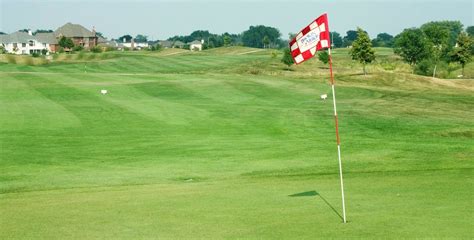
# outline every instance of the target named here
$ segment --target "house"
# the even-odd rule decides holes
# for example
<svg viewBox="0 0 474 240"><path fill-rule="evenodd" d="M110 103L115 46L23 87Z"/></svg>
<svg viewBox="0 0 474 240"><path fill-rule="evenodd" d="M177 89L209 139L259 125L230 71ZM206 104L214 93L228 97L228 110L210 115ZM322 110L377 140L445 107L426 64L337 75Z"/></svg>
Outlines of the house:
<svg viewBox="0 0 474 240"><path fill-rule="evenodd" d="M194 51L198 50L196 51L202 51L203 45L204 40L203 42L203 40L199 41L196 40L194 41L190 43L189 42L190 50Z"/></svg>
<svg viewBox="0 0 474 240"><path fill-rule="evenodd" d="M59 47L58 39L55 37L54 33L36 33L38 34L34 35L38 41L46 45L46 49L47 48L49 52L56 53L54 52L58 51Z"/></svg>
<svg viewBox="0 0 474 240"><path fill-rule="evenodd" d="M98 37L98 42L97 46L101 48L103 52L104 51L107 51L109 49L118 49L119 45L116 41L112 40L107 40L107 39L102 37Z"/></svg>
<svg viewBox="0 0 474 240"><path fill-rule="evenodd" d="M137 39L133 39L135 44L134 48L139 50L144 49L149 47L148 41L146 39L142 41L138 41Z"/></svg>
<svg viewBox="0 0 474 240"><path fill-rule="evenodd" d="M176 48L184 48L185 44L184 42L177 40L179 41L175 41L173 44L173 47Z"/></svg>
<svg viewBox="0 0 474 240"><path fill-rule="evenodd" d="M31 31L27 32L22 32L18 31L7 35L1 35L0 39L0 43L8 53L17 54L31 54L36 53L40 54L44 51L50 52L49 46L50 47L48 41L40 39L32 35Z"/></svg>
<svg viewBox="0 0 474 240"><path fill-rule="evenodd" d="M137 49L140 50L144 48L148 48L148 42L136 42L135 39L131 38L133 39L128 40L124 38L123 41L124 42L119 42L119 45L123 47L124 48L128 48L133 50Z"/></svg>
<svg viewBox="0 0 474 240"><path fill-rule="evenodd" d="M158 44L163 48L172 48L173 46L173 42L166 40L162 41L158 41L160 42Z"/></svg>
<svg viewBox="0 0 474 240"><path fill-rule="evenodd" d="M96 35L95 28L91 31L87 29L81 25L77 24L67 23L66 24L58 28L54 33L54 34L58 40L59 39L64 36L65 37L72 39L75 45L78 46L82 46L87 49L97 46L98 42L98 38Z"/></svg>

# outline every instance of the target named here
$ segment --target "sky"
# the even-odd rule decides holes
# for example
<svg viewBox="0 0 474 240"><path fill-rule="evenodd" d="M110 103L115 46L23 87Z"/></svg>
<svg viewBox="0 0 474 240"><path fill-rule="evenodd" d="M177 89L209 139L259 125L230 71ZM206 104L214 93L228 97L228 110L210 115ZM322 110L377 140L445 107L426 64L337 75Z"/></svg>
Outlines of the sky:
<svg viewBox="0 0 474 240"><path fill-rule="evenodd" d="M474 0L391 0L387 1L379 0L328 0L324 1L320 0L292 1L288 0L258 0L254 1L246 0L154 0L93 0L0 0L0 31L9 33L22 29L50 29L54 30L68 22L80 24L89 29L94 28L109 38L117 38L126 34L134 35L141 34L148 36L152 40L166 39L175 35L187 35L196 30L208 30L213 33L241 33L246 30L252 25L264 25L279 28L283 38L287 38L289 32L297 32L325 11L328 13L330 30L339 32L344 36L346 31L360 27L367 31L371 37L375 37L378 33L386 32L392 35L396 35L406 28L417 27L429 21L450 20L459 20L465 26L474 25Z"/></svg>

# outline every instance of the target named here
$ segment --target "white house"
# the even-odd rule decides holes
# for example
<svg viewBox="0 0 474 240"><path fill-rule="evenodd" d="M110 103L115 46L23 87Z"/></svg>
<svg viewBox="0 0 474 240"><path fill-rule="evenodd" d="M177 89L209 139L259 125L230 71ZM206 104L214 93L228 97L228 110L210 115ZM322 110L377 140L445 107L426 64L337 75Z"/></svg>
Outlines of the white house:
<svg viewBox="0 0 474 240"><path fill-rule="evenodd" d="M193 50L202 51L204 40L198 41L196 40L194 41L190 43L189 42L190 50L195 51Z"/></svg>
<svg viewBox="0 0 474 240"><path fill-rule="evenodd" d="M44 48L49 52L51 51L51 46L54 43L49 41L45 38L39 38L31 34L31 30L28 33L24 32L16 32L11 34L5 35L0 35L0 43L8 53L17 54L26 54L41 53Z"/></svg>
<svg viewBox="0 0 474 240"><path fill-rule="evenodd" d="M123 47L129 48L132 49L136 49L140 50L149 47L148 42L135 42L135 39L131 39L131 41L129 42L124 38L122 43Z"/></svg>

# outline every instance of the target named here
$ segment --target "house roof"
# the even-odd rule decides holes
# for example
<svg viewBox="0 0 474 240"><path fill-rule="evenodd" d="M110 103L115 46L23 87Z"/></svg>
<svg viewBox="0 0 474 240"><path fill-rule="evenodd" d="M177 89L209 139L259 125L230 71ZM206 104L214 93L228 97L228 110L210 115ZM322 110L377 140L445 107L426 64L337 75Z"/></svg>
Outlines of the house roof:
<svg viewBox="0 0 474 240"><path fill-rule="evenodd" d="M159 43L162 47L166 47L171 48L173 44L171 41L164 40L166 41L159 41Z"/></svg>
<svg viewBox="0 0 474 240"><path fill-rule="evenodd" d="M56 36L63 35L61 36L70 37L96 37L95 33L78 24L66 23L66 24L60 27L54 32Z"/></svg>
<svg viewBox="0 0 474 240"><path fill-rule="evenodd" d="M37 33L34 37L40 42L50 44L58 44L58 41L54 34L55 33Z"/></svg>
<svg viewBox="0 0 474 240"><path fill-rule="evenodd" d="M16 32L6 35L1 35L0 40L1 43L27 43L31 40L38 40L34 37L36 36L29 35L28 33L24 32Z"/></svg>

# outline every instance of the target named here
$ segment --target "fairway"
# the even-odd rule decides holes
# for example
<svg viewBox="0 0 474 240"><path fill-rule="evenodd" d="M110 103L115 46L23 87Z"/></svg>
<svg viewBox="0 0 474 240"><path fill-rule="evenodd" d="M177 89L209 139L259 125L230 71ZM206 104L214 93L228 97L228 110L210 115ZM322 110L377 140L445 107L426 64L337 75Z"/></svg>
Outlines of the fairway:
<svg viewBox="0 0 474 240"><path fill-rule="evenodd" d="M159 52L110 52L98 54L62 54L54 63L12 64L0 58L0 239L241 239L390 238L473 238L474 83L472 74L473 64L466 65L466 75L472 79L434 79L411 74L411 69L393 54L391 49L376 49L378 62L368 67L369 75L361 75L362 67L353 62L345 49L334 49L334 62L348 223L342 225L341 204L332 100L328 67L314 59L288 70L280 63L281 55L272 58L272 51L230 46L196 53L167 50ZM329 94L328 101L320 100L319 95ZM107 95L100 94L101 89L109 90Z"/></svg>

